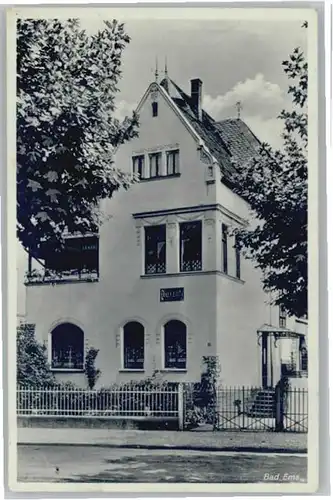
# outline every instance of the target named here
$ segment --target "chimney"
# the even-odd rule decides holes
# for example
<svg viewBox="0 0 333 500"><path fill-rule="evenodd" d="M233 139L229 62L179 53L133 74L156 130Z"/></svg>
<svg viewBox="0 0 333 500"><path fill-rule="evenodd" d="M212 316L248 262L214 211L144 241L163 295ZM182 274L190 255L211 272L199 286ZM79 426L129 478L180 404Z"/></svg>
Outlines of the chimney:
<svg viewBox="0 0 333 500"><path fill-rule="evenodd" d="M192 79L191 82L191 98L197 117L201 122L202 118L202 88L203 84L201 80L197 78L198 79Z"/></svg>

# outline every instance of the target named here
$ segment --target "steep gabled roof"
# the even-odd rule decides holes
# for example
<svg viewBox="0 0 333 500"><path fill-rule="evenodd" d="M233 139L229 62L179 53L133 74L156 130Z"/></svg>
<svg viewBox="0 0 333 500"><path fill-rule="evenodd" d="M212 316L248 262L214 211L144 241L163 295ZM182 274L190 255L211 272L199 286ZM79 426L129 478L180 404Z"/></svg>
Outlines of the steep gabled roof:
<svg viewBox="0 0 333 500"><path fill-rule="evenodd" d="M257 154L260 142L247 125L240 119L228 119L214 123L215 127L218 131L236 162L243 163L251 159Z"/></svg>
<svg viewBox="0 0 333 500"><path fill-rule="evenodd" d="M216 122L206 111L202 110L202 116L201 120L198 118L192 98L187 94L173 81L167 77L161 81L160 85L165 89L184 117L195 130L220 165L222 173L228 178L234 169L232 160L238 163L243 163L254 157L259 148L260 142L245 123L239 119L228 119Z"/></svg>

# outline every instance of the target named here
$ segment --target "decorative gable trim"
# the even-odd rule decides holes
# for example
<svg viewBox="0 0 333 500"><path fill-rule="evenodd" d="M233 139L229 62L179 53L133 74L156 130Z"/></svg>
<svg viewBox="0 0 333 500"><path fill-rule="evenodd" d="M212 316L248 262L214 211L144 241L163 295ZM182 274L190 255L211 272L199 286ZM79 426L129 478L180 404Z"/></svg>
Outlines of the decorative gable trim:
<svg viewBox="0 0 333 500"><path fill-rule="evenodd" d="M170 97L164 88L155 82L154 81L147 89L145 93L139 103L135 113L139 114L140 110L147 99L152 94L156 96L156 92L160 94L175 113L181 121L188 131L197 142L199 148L205 152L208 156L213 164L218 164L218 162L214 156L211 153L209 149L204 142L200 136L188 121L183 115L177 106Z"/></svg>

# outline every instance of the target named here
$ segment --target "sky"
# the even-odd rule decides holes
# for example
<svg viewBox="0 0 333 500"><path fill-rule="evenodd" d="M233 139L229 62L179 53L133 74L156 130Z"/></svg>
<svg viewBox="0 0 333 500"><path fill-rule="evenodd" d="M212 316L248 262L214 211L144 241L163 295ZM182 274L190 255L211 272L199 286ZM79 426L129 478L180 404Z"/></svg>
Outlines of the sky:
<svg viewBox="0 0 333 500"><path fill-rule="evenodd" d="M123 53L122 64L122 78L119 84L120 91L117 97L117 117L122 118L131 113L136 107L149 84L154 81L155 63L157 57L161 78L163 77L165 60L167 57L168 73L170 78L186 92L190 92L190 79L199 77L203 82L203 108L217 120L237 116L236 106L237 100L242 102L241 117L249 126L261 141L265 141L278 149L281 145L281 121L276 118L281 111L290 105L290 98L287 93L288 83L281 64L297 46L306 52L306 30L301 27L301 21L240 20L236 21L227 20L169 19L118 19L125 23L125 28L132 40ZM27 259L25 252L18 246L18 312L23 314L25 307L25 293L22 285ZM104 27L103 20L87 17L81 20L81 26L91 34Z"/></svg>
<svg viewBox="0 0 333 500"><path fill-rule="evenodd" d="M236 101L242 101L241 116L261 140L268 142L273 146L280 147L281 121L276 119L281 110L290 104L290 98L287 94L288 82L281 65L295 47L299 46L306 50L306 33L300 22L290 21L278 22L258 21L208 21L156 20L148 24L146 20L130 20L124 23L132 41L123 53L123 73L118 100L118 113L120 117L131 112L136 106L149 84L154 79L155 59L158 58L160 73L163 78L165 59L167 57L168 75L185 91L189 91L189 82L191 78L199 78L203 81L204 109L217 119L221 119L236 116ZM89 23L85 22L84 26L91 30Z"/></svg>

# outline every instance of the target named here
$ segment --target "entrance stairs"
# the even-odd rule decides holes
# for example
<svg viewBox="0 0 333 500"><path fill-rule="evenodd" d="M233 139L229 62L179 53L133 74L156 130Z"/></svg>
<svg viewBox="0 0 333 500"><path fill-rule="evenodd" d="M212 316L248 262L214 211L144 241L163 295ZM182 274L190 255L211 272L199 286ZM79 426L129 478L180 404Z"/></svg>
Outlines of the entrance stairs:
<svg viewBox="0 0 333 500"><path fill-rule="evenodd" d="M259 389L253 397L247 402L246 407L246 413L249 417L260 418L271 418L275 416L275 390L272 388L268 388L264 389Z"/></svg>

